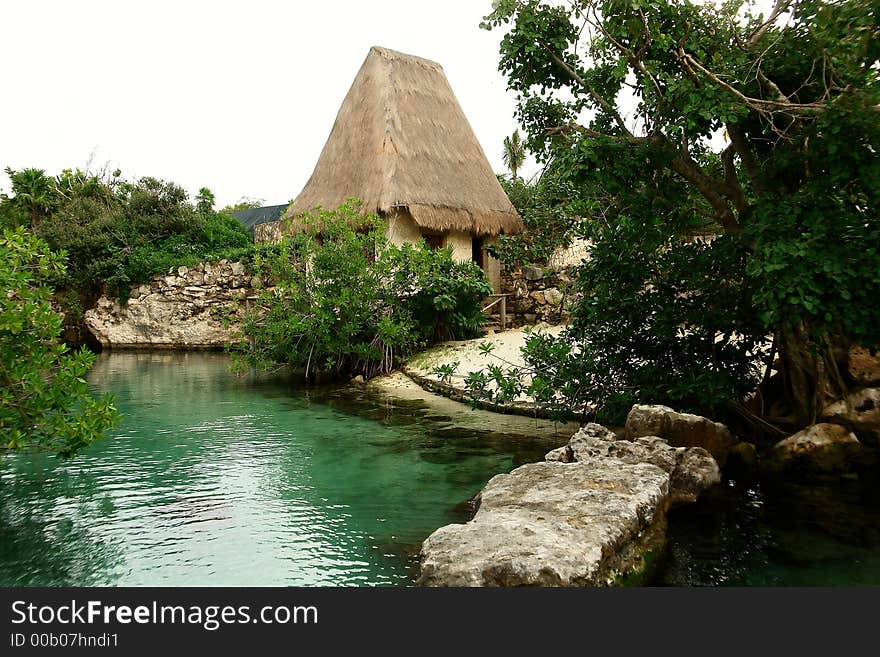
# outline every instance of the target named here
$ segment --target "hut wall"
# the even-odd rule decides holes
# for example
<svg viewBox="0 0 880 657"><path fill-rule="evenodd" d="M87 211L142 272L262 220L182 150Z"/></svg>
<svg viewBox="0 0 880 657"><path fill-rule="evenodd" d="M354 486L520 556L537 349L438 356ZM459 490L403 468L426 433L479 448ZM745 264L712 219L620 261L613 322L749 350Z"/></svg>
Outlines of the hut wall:
<svg viewBox="0 0 880 657"><path fill-rule="evenodd" d="M473 255L472 250L473 246L471 233L456 230L452 230L445 234L445 244L452 248L452 255L454 260L458 262L464 262L471 261Z"/></svg>
<svg viewBox="0 0 880 657"><path fill-rule="evenodd" d="M501 265L500 261L485 252L485 248L496 243L497 239L495 236L484 238L484 251L483 256L484 270L492 287L495 292L501 292Z"/></svg>
<svg viewBox="0 0 880 657"><path fill-rule="evenodd" d="M393 244L400 246L406 243L417 244L421 239L421 233L419 228L409 213L398 211L387 215L388 226L387 239Z"/></svg>

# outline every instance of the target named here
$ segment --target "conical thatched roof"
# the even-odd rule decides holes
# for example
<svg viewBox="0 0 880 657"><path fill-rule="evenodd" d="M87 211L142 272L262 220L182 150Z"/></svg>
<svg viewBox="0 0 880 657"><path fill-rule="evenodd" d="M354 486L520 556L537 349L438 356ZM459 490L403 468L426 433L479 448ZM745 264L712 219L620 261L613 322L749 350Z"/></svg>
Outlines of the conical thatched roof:
<svg viewBox="0 0 880 657"><path fill-rule="evenodd" d="M406 209L421 228L440 231L454 229L479 234L516 233L522 229L521 221L498 181L450 86L440 65L428 60L373 46L356 77L339 111L334 126L310 179L285 216L296 224L295 216L319 206L329 209L339 207L349 196L363 199L363 212L387 212Z"/></svg>

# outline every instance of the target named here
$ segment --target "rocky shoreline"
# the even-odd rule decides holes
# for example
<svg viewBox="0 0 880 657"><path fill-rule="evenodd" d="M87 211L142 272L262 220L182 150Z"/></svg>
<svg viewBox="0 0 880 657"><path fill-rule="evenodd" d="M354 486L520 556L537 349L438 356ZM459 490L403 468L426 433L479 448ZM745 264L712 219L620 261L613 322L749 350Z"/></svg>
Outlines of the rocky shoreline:
<svg viewBox="0 0 880 657"><path fill-rule="evenodd" d="M721 482L721 468L726 463L766 475L794 479L816 477L858 477L860 472L872 473L878 464L878 388L863 388L847 400L826 409L824 421L777 442L757 461L754 445L740 441L722 424L663 406L637 405L631 409L621 436L595 422L583 426L564 446L548 452L543 462L528 464L492 478L475 499L476 513L468 523L447 525L435 531L421 546L419 586L609 586L644 582L665 544L666 512L674 506L696 503L702 494Z"/></svg>
<svg viewBox="0 0 880 657"><path fill-rule="evenodd" d="M714 458L702 447L673 447L658 436L640 437L632 441L620 440L608 429L592 422L576 433L566 446L550 451L543 462L524 465L508 474L494 476L478 496L476 516L468 523L448 525L435 531L423 544L420 557L421 571L418 583L423 586L609 586L645 577L653 560L664 548L666 511L673 505L694 502L702 492L720 483L720 471Z"/></svg>
<svg viewBox="0 0 880 657"><path fill-rule="evenodd" d="M248 272L243 263L222 260L215 263L203 263L191 268L183 266L169 270L167 274L154 276L149 282L133 288L126 304L105 296L99 298L95 308L86 311L84 322L104 349L222 349L231 339L234 325L224 320L233 317L236 311L257 295L264 285L264 280Z"/></svg>

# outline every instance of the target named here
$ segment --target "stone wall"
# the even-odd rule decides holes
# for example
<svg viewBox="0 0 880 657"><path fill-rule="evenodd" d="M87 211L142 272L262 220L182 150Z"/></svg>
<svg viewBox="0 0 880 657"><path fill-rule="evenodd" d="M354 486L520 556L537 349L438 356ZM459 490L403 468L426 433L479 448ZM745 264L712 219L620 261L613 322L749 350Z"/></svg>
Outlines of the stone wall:
<svg viewBox="0 0 880 657"><path fill-rule="evenodd" d="M232 327L225 326L222 317L244 306L249 298L254 298L265 283L259 276L252 275L241 262L221 262L200 264L192 268L183 267L173 268L165 275L154 276L150 282L133 288L128 302L124 305L106 295L99 298L95 308L85 312L85 324L104 348L221 349L230 338Z"/></svg>
<svg viewBox="0 0 880 657"><path fill-rule="evenodd" d="M507 301L507 317L509 326L516 327L544 322L555 325L568 323L570 318L567 308L575 299L572 292L573 268L558 268L527 265L520 267L504 267L501 272L502 292L509 295Z"/></svg>
<svg viewBox="0 0 880 657"><path fill-rule="evenodd" d="M283 236L283 221L276 221L274 222L267 222L255 225L253 231L255 244L273 244L281 241Z"/></svg>

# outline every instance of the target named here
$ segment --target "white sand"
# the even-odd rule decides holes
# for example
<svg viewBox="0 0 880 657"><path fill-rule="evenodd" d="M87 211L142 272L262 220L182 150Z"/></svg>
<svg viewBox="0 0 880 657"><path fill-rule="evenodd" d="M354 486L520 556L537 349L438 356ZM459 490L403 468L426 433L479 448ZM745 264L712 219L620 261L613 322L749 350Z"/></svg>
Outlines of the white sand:
<svg viewBox="0 0 880 657"><path fill-rule="evenodd" d="M496 333L486 337L472 340L443 343L413 358L406 366L417 375L439 382L442 376L434 373L434 368L446 365L455 366L454 373L444 381L460 391L465 391L464 380L470 372L486 370L489 365L499 366L505 369L524 366L521 351L529 334L522 328ZM558 335L564 327L543 325L529 329L533 333L542 333L552 335ZM488 355L481 351L481 344L490 344L494 347ZM529 401L523 397L517 401Z"/></svg>

